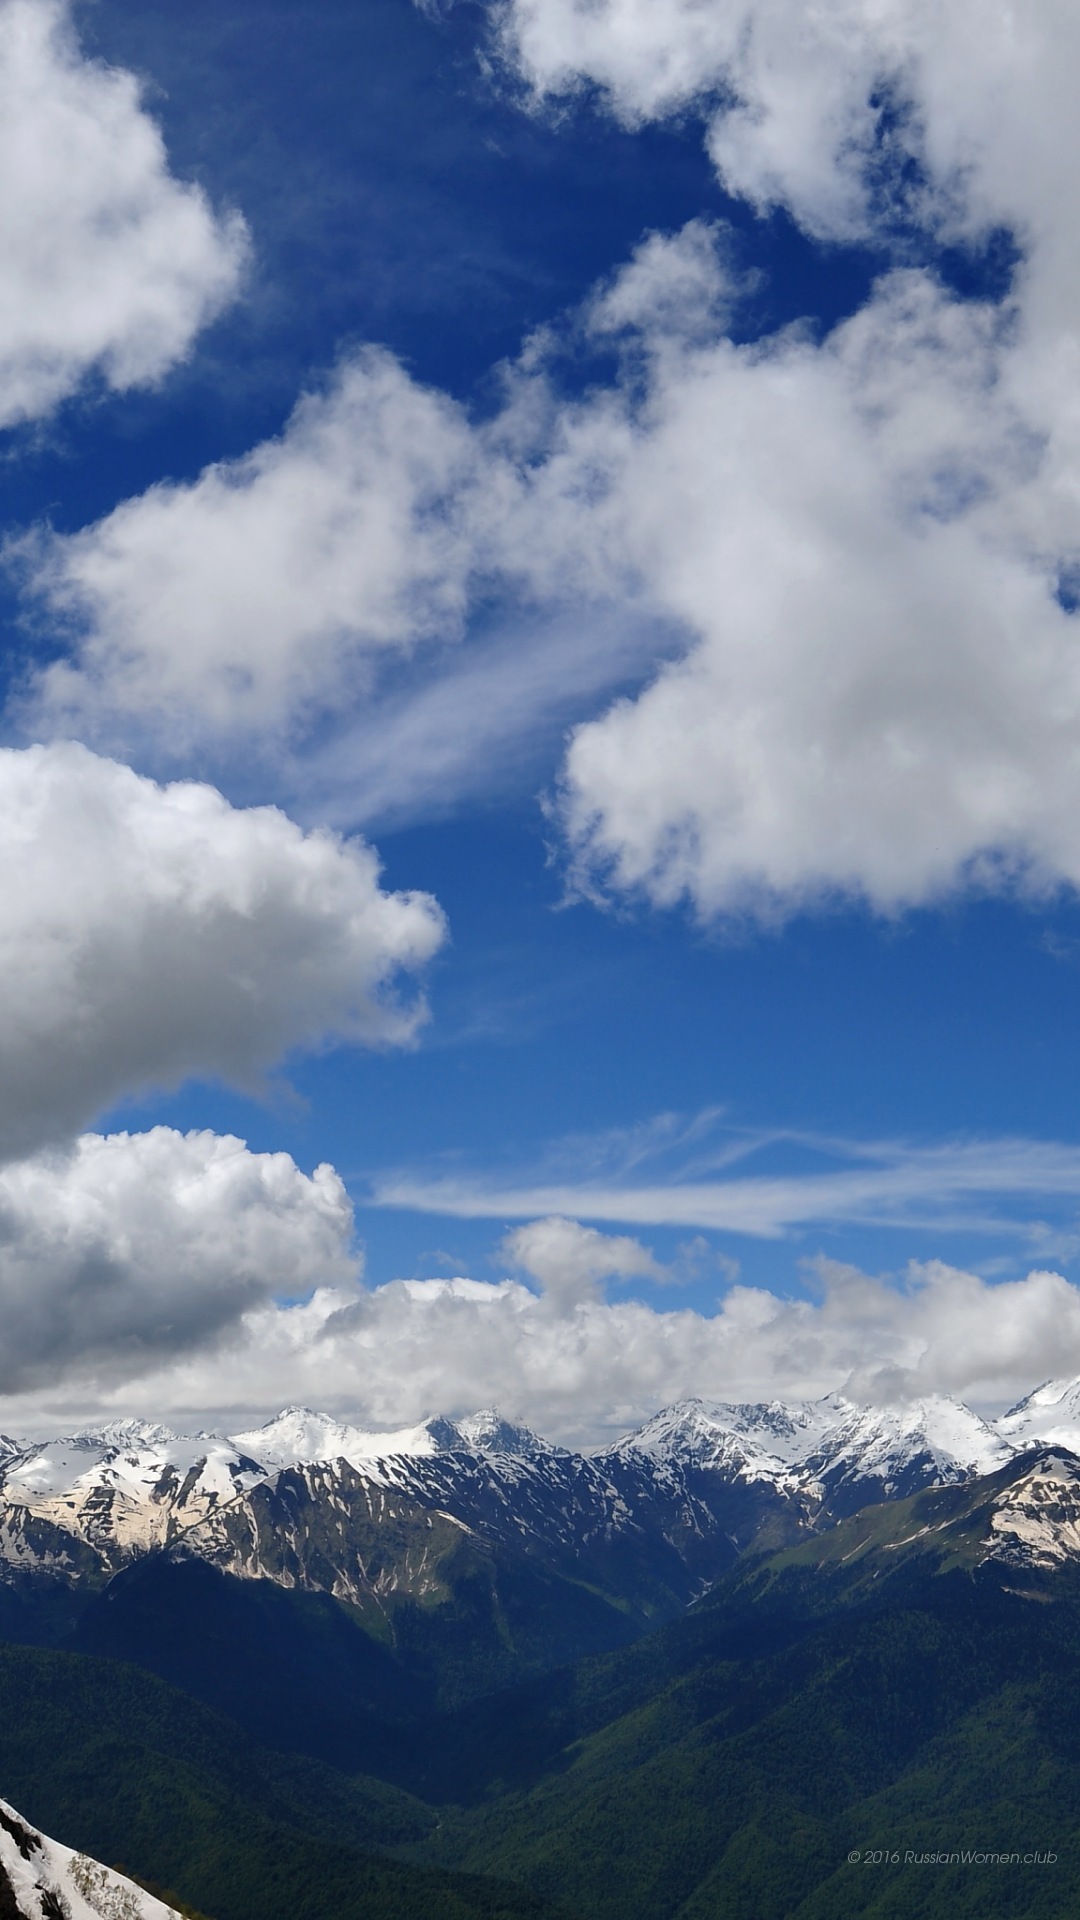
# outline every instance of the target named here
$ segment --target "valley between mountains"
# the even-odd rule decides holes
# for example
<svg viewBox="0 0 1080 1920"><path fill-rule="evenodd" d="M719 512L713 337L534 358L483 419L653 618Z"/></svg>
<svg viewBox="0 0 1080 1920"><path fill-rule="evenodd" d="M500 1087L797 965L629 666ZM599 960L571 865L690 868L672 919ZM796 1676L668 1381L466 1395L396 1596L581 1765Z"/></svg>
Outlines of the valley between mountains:
<svg viewBox="0 0 1080 1920"><path fill-rule="evenodd" d="M134 1420L45 1442L0 1442L0 1792L26 1820L216 1920L309 1920L577 1916L577 1920L805 1920L828 1914L1068 1914L1080 1904L1080 1547L1080 1381L1048 1383L993 1423L945 1397L876 1410L835 1395L808 1405L679 1403L596 1454L569 1452L489 1412L378 1435L296 1407L249 1433L183 1436ZM990 1908L984 1871L959 1863L855 1874L847 1855L898 1850L1055 1854L1054 1862L996 1868Z"/></svg>

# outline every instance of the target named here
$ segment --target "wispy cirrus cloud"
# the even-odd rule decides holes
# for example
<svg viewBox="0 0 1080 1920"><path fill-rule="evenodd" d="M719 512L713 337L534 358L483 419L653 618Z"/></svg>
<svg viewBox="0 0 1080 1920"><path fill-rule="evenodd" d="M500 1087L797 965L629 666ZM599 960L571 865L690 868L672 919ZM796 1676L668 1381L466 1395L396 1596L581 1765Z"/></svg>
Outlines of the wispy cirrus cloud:
<svg viewBox="0 0 1080 1920"><path fill-rule="evenodd" d="M462 1218L529 1219L553 1214L637 1226L697 1228L763 1239L782 1239L815 1227L837 1226L996 1234L1021 1232L1028 1239L1046 1241L1047 1221L1033 1215L1080 1199L1080 1146L1017 1137L956 1139L929 1144L900 1140L860 1141L796 1132L726 1130L718 1141L716 1114L705 1114L685 1126L667 1118L640 1132L597 1138L591 1145L575 1143L576 1177L557 1148L542 1166L516 1173L389 1171L372 1177L370 1204Z"/></svg>

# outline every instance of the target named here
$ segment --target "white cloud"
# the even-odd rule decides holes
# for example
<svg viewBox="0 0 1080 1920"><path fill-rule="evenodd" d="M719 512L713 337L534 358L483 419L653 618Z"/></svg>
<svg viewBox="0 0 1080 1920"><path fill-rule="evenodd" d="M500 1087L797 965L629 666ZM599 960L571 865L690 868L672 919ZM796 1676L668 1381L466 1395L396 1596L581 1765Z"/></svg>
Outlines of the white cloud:
<svg viewBox="0 0 1080 1920"><path fill-rule="evenodd" d="M492 1285L469 1279L395 1282L355 1296L328 1287L300 1306L258 1306L209 1353L182 1357L120 1387L52 1389L0 1407L3 1427L65 1427L79 1414L135 1412L237 1428L291 1401L307 1402L370 1425L393 1427L441 1410L449 1415L492 1403L565 1444L601 1443L672 1400L692 1394L729 1400L813 1397L845 1385L871 1399L948 1392L983 1403L1013 1400L1041 1378L1080 1370L1080 1292L1056 1273L1037 1271L1018 1281L989 1285L981 1277L937 1263L912 1267L899 1284L824 1262L812 1278L812 1297L789 1298L739 1284L726 1289L714 1313L655 1309L638 1301L567 1300L560 1309L511 1279Z"/></svg>
<svg viewBox="0 0 1080 1920"><path fill-rule="evenodd" d="M565 0L497 0L492 9L503 54L541 97L596 85L614 113L631 126L695 109L706 122L710 152L728 190L762 208L782 203L812 232L839 239L863 236L902 207L910 218L976 231L989 220L1020 221L1029 232L1044 230L1048 219L1064 228L1077 139L1068 78L1080 47L1080 20L1062 0L1007 0L990 10L976 0L940 8L931 0L824 0L809 9L798 0Z"/></svg>
<svg viewBox="0 0 1080 1920"><path fill-rule="evenodd" d="M779 1132L737 1137L721 1151L709 1150L691 1133L689 1150L659 1129L655 1146L635 1144L622 1165L599 1140L591 1166L588 1141L572 1143L581 1169L573 1176L562 1166L532 1170L514 1180L389 1173L373 1181L372 1204L458 1218L493 1219L569 1216L637 1226L695 1227L771 1240L814 1226L854 1226L940 1233L980 1233L1045 1246L1055 1227L1040 1215L1065 1206L1071 1232L1080 1191L1080 1149L1061 1143L1014 1139L953 1141L927 1147L898 1141L854 1141ZM798 1172L756 1172L751 1164L756 1153L795 1145L804 1164ZM522 1231L528 1248L535 1233L553 1223L546 1219ZM672 1144L674 1165L656 1166ZM810 1154L820 1162L821 1171L806 1169ZM596 1237L608 1247L636 1245ZM610 1265L602 1271L647 1271Z"/></svg>
<svg viewBox="0 0 1080 1920"><path fill-rule="evenodd" d="M657 610L684 622L688 652L644 693L577 732L567 761L563 816L584 883L639 891L661 904L687 896L702 913L778 910L847 893L891 911L971 880L1080 879L1075 746L1080 708L1074 623L1055 602L1057 579L1075 575L1080 547L1080 424L1074 400L1080 260L1072 203L1080 136L1068 82L1080 45L1080 17L1054 0L1019 7L832 0L809 10L797 0L511 0L497 11L504 50L541 94L592 82L629 124L697 107L725 185L760 207L782 203L814 234L847 239L888 233L899 212L955 241L1009 225L1025 253L1015 300L1001 309L949 300L924 273L886 278L864 312L821 347L797 335L738 352L723 344L658 360L632 447L614 444L609 414L591 433L602 504L593 521ZM579 420L579 455L587 470L590 428Z"/></svg>
<svg viewBox="0 0 1080 1920"><path fill-rule="evenodd" d="M373 851L322 830L305 834L276 808L233 809L213 788L186 781L165 787L74 745L0 751L0 1151L9 1157L66 1136L120 1096L140 1088L207 1074L250 1087L289 1050L337 1039L376 1046L409 1042L423 1016L423 1001L400 1002L393 991L398 976L426 962L444 938L443 916L429 895L383 892Z"/></svg>
<svg viewBox="0 0 1080 1920"><path fill-rule="evenodd" d="M234 295L246 256L246 230L238 215L217 219L200 189L171 177L160 133L143 108L134 76L83 57L62 0L4 0L0 7L0 427L41 415L73 391L92 369L118 390L155 381L186 353L197 330Z"/></svg>
<svg viewBox="0 0 1080 1920"><path fill-rule="evenodd" d="M622 328L626 381L570 405L554 398L543 353L532 350L510 380L504 413L478 428L381 355L348 364L327 394L304 402L284 439L185 488L158 488L82 534L38 547L36 586L87 626L72 660L47 670L38 718L104 727L141 711L174 739L260 722L280 727L331 698L360 716L307 770L340 818L349 818L349 760L366 737L377 743L352 782L358 810L438 804L489 765L500 779L513 743L567 699L590 699L678 631L684 649L636 699L624 699L571 737L557 804L580 885L642 892L660 904L689 897L701 912L775 912L849 893L888 912L963 885L1042 884L1080 880L1080 681L1073 620L1053 594L1080 541L1068 509L1069 420L1041 428L1016 393L1016 316L949 298L921 271L888 275L868 307L820 347L798 332L743 348L705 332L695 294L683 334L654 302L668 248L679 276L708 289L702 249L723 239L696 226L690 240L655 237L586 311L585 325ZM364 678L379 657L458 630L475 588L529 609L520 644L512 614L431 683L365 701ZM595 672L565 668L568 635Z"/></svg>
<svg viewBox="0 0 1080 1920"><path fill-rule="evenodd" d="M463 415L452 403L414 383L390 354L370 350L344 362L325 391L303 397L283 434L240 460L211 466L193 484L161 484L79 535L41 540L24 549L38 589L77 635L77 666L60 661L44 673L40 690L44 711L77 727L106 725L117 714L164 720L170 744L232 728L287 727L307 705L340 707L364 691L380 654L407 651L424 637L457 637L475 552L465 529L480 458Z"/></svg>
<svg viewBox="0 0 1080 1920"><path fill-rule="evenodd" d="M35 588L71 628L73 653L38 684L38 722L123 737L125 724L154 726L173 747L238 727L292 730L332 708L339 738L290 773L349 819L349 756L379 742L354 782L358 811L439 805L483 776L502 781L517 739L595 704L641 666L643 634L653 645L653 682L572 733L556 801L580 889L691 903L698 913L772 915L849 897L890 913L962 888L1080 885L1080 651L1057 588L1080 579L1079 253L1071 207L1080 136L1066 80L1080 21L1052 0L1025 9L931 8L920 0L836 0L808 11L793 1L517 0L501 13L504 41L539 88L594 80L629 121L700 103L728 184L760 203L780 199L814 232L849 236L888 222L888 134L920 162L907 214L956 239L1011 222L1026 255L1007 303L955 300L922 269L886 274L862 311L820 344L802 329L742 347L722 337L735 287L721 234L697 220L675 236L652 235L584 307L579 328L624 353L623 378L570 402L550 375L559 339L533 340L507 375L503 410L479 425L380 353L349 359L325 393L304 400L283 437L185 487L159 487L80 534L30 549ZM424 685L427 653L407 691L379 689L380 661L463 634L479 609L482 632ZM568 634L596 672L565 668ZM891 85L895 117L884 126L872 101Z"/></svg>
<svg viewBox="0 0 1080 1920"><path fill-rule="evenodd" d="M713 340L734 307L738 283L724 261L725 232L717 224L693 219L674 235L651 232L636 250L632 258L587 304L587 329L599 337L631 331L655 344L671 336L685 343L698 337Z"/></svg>
<svg viewBox="0 0 1080 1920"><path fill-rule="evenodd" d="M923 273L891 275L870 306L820 348L795 334L751 349L721 344L658 358L638 431L616 446L609 423L577 422L580 464L606 456L606 493L594 516L598 535L657 611L681 622L692 643L644 692L577 730L568 752L560 807L582 881L642 891L660 904L688 896L702 913L778 910L841 892L888 910L941 895L963 879L1080 880L1080 768L1075 754L1080 701L1074 621L1054 600L1055 561L1035 551L1026 526L1046 485L1035 440L1000 388L1006 346L993 311L948 300Z"/></svg>
<svg viewBox="0 0 1080 1920"><path fill-rule="evenodd" d="M358 1266L349 1249L353 1215L340 1180L328 1165L305 1177L286 1153L252 1153L236 1138L158 1127L143 1135L84 1136L70 1146L0 1169L0 1317L5 1331L0 1359L0 1393L13 1394L73 1376L103 1382L125 1380L186 1349L210 1347L242 1315L274 1295L305 1295L321 1284L350 1285Z"/></svg>
<svg viewBox="0 0 1080 1920"><path fill-rule="evenodd" d="M626 1236L610 1236L560 1215L548 1215L506 1234L500 1252L510 1266L523 1270L539 1282L544 1297L555 1302L561 1308L599 1296L599 1282L614 1277L625 1279L636 1277L662 1281L671 1276L639 1242Z"/></svg>

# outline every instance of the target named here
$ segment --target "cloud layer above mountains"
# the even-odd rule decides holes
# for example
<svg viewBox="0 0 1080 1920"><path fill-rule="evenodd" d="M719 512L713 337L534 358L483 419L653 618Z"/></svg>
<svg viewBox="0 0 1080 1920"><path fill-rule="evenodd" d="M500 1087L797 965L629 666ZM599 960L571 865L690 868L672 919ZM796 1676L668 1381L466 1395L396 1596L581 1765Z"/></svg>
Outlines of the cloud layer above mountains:
<svg viewBox="0 0 1080 1920"><path fill-rule="evenodd" d="M660 1311L639 1300L610 1301L548 1269L539 1287L516 1280L401 1280L368 1290L328 1285L294 1304L255 1303L227 1326L205 1319L201 1349L185 1354L183 1337L155 1346L155 1316L162 1313L161 1292L138 1301L136 1324L147 1328L146 1349L128 1370L125 1355L65 1365L64 1376L4 1404L5 1425L60 1429L80 1419L129 1412L236 1428L296 1400L381 1428L490 1405L567 1444L598 1444L670 1402L693 1394L724 1400L811 1398L845 1386L856 1397L883 1404L943 1391L986 1405L1013 1402L1038 1379L1080 1370L1080 1291L1051 1271L992 1286L975 1275L934 1262L911 1268L901 1284L823 1261L810 1298L786 1298L761 1288L730 1286L712 1314L684 1308ZM300 1193L298 1178L286 1169L280 1183L295 1206L285 1247L301 1270L319 1244L324 1259L337 1227L337 1198L331 1177L318 1193ZM629 1242L621 1238L609 1250L608 1268L633 1271ZM251 1241L274 1224L274 1205L259 1198ZM225 1298L243 1308L243 1260ZM250 1188L262 1178L254 1168L241 1176ZM636 1256L643 1271L651 1256L639 1245Z"/></svg>

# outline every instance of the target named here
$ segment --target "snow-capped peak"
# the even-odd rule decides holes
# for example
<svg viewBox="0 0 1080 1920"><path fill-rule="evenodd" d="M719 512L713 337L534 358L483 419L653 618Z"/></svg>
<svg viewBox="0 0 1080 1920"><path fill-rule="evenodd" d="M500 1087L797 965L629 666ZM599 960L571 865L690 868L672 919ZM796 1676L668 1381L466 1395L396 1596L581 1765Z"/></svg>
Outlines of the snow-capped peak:
<svg viewBox="0 0 1080 1920"><path fill-rule="evenodd" d="M140 1422L123 1422L97 1432L32 1446L0 1462L0 1498L8 1514L21 1516L3 1547L0 1558L19 1560L25 1549L25 1525L46 1523L97 1547L113 1569L131 1557L168 1543L266 1478L266 1469L223 1439L201 1435L183 1436Z"/></svg>
<svg viewBox="0 0 1080 1920"><path fill-rule="evenodd" d="M813 1465L846 1463L863 1474L889 1478L894 1471L917 1458L927 1457L951 1476L985 1474L1006 1463L1014 1449L979 1416L961 1402L940 1394L914 1401L880 1407L859 1407L836 1397L837 1424Z"/></svg>
<svg viewBox="0 0 1080 1920"><path fill-rule="evenodd" d="M996 1429L1015 1449L1042 1441L1065 1446L1080 1453L1080 1378L1050 1380L1034 1390L995 1422Z"/></svg>
<svg viewBox="0 0 1080 1920"><path fill-rule="evenodd" d="M861 1406L835 1392L811 1403L712 1403L693 1398L663 1410L612 1449L616 1454L643 1453L655 1460L735 1474L747 1481L769 1480L779 1488L801 1486L809 1491L874 1483L885 1496L903 1488L912 1474L924 1481L927 1471L946 1481L989 1472L1010 1458L1015 1448L964 1404L940 1395L882 1408Z"/></svg>
<svg viewBox="0 0 1080 1920"><path fill-rule="evenodd" d="M88 1448L136 1450L159 1449L188 1436L181 1436L166 1426L137 1418L115 1420L97 1427L82 1429L69 1438L69 1444Z"/></svg>
<svg viewBox="0 0 1080 1920"><path fill-rule="evenodd" d="M522 1455L528 1457L565 1451L543 1440L531 1428L506 1421L495 1409L485 1409L460 1418L453 1423L461 1440L469 1449L485 1453Z"/></svg>
<svg viewBox="0 0 1080 1920"><path fill-rule="evenodd" d="M304 1407L289 1406L262 1427L229 1436L233 1444L271 1470L341 1459L355 1466L394 1455L429 1456L462 1445L461 1438L455 1425L437 1416L415 1426L385 1431L371 1430L343 1423L333 1417Z"/></svg>
<svg viewBox="0 0 1080 1920"><path fill-rule="evenodd" d="M730 1466L736 1456L790 1466L797 1464L839 1423L847 1404L830 1400L817 1403L716 1403L693 1397L664 1408L641 1427L621 1440L610 1451L619 1454L630 1452L643 1453L657 1460L675 1460L703 1468Z"/></svg>
<svg viewBox="0 0 1080 1920"><path fill-rule="evenodd" d="M174 1910L119 1873L46 1837L22 1818L11 1806L0 1800L0 1913L24 1920L54 1920L58 1912L74 1920L180 1920Z"/></svg>
<svg viewBox="0 0 1080 1920"><path fill-rule="evenodd" d="M262 1427L231 1435L232 1444L273 1470L342 1459L358 1468L396 1456L422 1458L459 1450L484 1453L533 1456L563 1451L549 1445L529 1429L504 1420L495 1409L487 1409L453 1420L437 1414L416 1425L389 1430L370 1429L342 1422L334 1417L302 1406L289 1406Z"/></svg>

